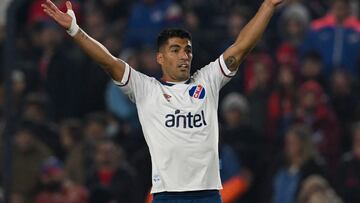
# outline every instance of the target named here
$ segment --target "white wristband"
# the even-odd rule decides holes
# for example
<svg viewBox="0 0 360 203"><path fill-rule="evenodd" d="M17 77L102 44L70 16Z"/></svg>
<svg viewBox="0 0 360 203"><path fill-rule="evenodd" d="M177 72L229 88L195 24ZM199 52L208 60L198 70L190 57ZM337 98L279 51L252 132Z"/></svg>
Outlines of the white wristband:
<svg viewBox="0 0 360 203"><path fill-rule="evenodd" d="M71 16L72 18L72 20L70 28L65 31L72 37L76 35L80 28L79 27L77 24L75 15L74 11L69 9L68 11L67 9L67 14Z"/></svg>

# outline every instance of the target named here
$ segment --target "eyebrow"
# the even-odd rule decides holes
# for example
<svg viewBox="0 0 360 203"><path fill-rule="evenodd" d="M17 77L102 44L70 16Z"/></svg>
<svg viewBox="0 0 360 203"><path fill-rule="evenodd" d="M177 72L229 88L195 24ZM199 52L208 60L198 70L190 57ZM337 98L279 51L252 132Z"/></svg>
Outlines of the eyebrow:
<svg viewBox="0 0 360 203"><path fill-rule="evenodd" d="M169 48L169 49L174 48L181 48L181 46L176 44L172 44L174 45L170 45ZM187 46L186 44L185 49L192 49L192 46L188 45Z"/></svg>
<svg viewBox="0 0 360 203"><path fill-rule="evenodd" d="M171 45L169 46L170 50L172 48L181 48L181 46L176 44L175 45Z"/></svg>

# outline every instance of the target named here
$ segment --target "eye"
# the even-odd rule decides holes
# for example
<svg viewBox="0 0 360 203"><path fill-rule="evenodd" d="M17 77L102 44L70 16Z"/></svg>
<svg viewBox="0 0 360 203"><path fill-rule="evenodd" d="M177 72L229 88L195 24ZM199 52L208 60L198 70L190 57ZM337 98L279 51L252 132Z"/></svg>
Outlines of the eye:
<svg viewBox="0 0 360 203"><path fill-rule="evenodd" d="M177 49L172 49L171 52L176 53L180 51Z"/></svg>

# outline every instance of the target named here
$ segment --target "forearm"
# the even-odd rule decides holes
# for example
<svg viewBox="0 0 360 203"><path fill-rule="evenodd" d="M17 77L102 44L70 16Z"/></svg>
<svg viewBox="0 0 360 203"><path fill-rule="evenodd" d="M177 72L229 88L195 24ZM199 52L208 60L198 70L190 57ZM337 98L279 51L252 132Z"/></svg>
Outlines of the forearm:
<svg viewBox="0 0 360 203"><path fill-rule="evenodd" d="M119 81L120 81L124 72L125 66L125 65L122 61L115 57L111 55L111 53L100 43L88 35L81 29L80 29L77 34L73 37L74 41L80 46L83 51L87 54L98 64L115 79Z"/></svg>
<svg viewBox="0 0 360 203"><path fill-rule="evenodd" d="M238 36L234 44L234 45L239 46L240 50L247 52L249 52L256 44L262 36L273 14L275 9L274 5L265 0L256 14L250 21L242 30Z"/></svg>
<svg viewBox="0 0 360 203"><path fill-rule="evenodd" d="M268 1L270 0L265 0L264 2L256 14L242 30L239 34L236 40L233 45L228 48L224 53L224 59L227 66L231 71L235 71L246 56L255 46L261 37L267 26L272 16L276 6Z"/></svg>
<svg viewBox="0 0 360 203"><path fill-rule="evenodd" d="M73 12L72 5L70 1L66 1L67 12L65 13L59 10L57 6L50 0L46 0L41 6L46 14L56 21L59 25L66 29L67 33L72 36L74 40L83 50L86 53L96 62L108 73L110 74L112 78L120 82L125 71L125 63L111 55L107 49L102 45L94 39L89 36L82 30L77 25L75 13Z"/></svg>

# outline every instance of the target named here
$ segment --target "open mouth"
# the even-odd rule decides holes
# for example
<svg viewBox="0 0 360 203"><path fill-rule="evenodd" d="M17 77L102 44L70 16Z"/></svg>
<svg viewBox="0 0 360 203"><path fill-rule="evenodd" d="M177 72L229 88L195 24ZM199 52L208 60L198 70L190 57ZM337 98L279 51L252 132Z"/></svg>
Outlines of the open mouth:
<svg viewBox="0 0 360 203"><path fill-rule="evenodd" d="M178 67L181 69L189 69L189 65L187 64L180 64Z"/></svg>

